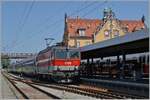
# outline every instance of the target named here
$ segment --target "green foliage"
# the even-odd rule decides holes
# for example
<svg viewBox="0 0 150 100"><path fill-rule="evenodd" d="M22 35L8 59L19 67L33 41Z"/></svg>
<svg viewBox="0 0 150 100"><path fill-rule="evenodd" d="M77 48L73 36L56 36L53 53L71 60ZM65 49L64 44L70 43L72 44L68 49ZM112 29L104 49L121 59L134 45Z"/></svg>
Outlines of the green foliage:
<svg viewBox="0 0 150 100"><path fill-rule="evenodd" d="M2 68L8 68L8 67L10 64L10 59L8 58L4 58L6 59L1 59L1 62Z"/></svg>

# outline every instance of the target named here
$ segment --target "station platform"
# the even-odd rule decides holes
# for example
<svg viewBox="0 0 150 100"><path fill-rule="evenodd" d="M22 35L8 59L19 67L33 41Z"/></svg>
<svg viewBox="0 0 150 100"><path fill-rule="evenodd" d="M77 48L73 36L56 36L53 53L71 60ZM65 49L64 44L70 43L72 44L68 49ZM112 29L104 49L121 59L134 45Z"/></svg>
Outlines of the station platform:
<svg viewBox="0 0 150 100"><path fill-rule="evenodd" d="M121 92L132 94L137 95L146 96L144 97L149 97L149 84L142 83L138 83L137 81L137 83L134 81L117 80L113 80L113 79L110 80L106 79L108 80L104 79L100 79L84 78L80 78L83 83L92 85L106 88Z"/></svg>
<svg viewBox="0 0 150 100"><path fill-rule="evenodd" d="M81 79L85 80L84 79L95 82L103 82L108 83L119 84L132 86L136 86L145 88L149 88L149 84L145 83L144 83L133 81L127 80L129 81L125 80L118 80L114 79L116 80L110 79L112 80L100 79L93 79L81 78Z"/></svg>
<svg viewBox="0 0 150 100"><path fill-rule="evenodd" d="M3 76L1 72L1 69L0 72L0 91L1 89L0 95L0 99L17 99L17 97L12 89L12 86L11 88L9 81L8 83L8 79L7 81Z"/></svg>
<svg viewBox="0 0 150 100"><path fill-rule="evenodd" d="M98 75L94 75L96 76L81 76L84 78L88 78L92 79L103 80L116 81L123 82L134 83L145 84L149 84L149 78L137 79L132 78L134 77L130 78L132 77L128 78L130 77L125 77L121 79L122 78L111 78Z"/></svg>

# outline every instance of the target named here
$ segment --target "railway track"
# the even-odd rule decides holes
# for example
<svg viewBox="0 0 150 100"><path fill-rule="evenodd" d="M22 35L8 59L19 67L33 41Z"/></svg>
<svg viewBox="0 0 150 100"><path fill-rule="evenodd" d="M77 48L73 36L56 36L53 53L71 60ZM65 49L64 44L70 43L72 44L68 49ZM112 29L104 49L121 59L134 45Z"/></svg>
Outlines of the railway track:
<svg viewBox="0 0 150 100"><path fill-rule="evenodd" d="M134 99L143 99L147 97L136 96L128 94L123 93L110 90L102 88L98 88L93 86L85 85L75 86L77 85L73 85L69 86L66 87L70 88L74 88L79 89L84 91L88 91L95 90L91 92L98 93L106 95L110 95L108 96L113 97L119 99L125 99L129 98Z"/></svg>
<svg viewBox="0 0 150 100"><path fill-rule="evenodd" d="M25 82L20 79L17 79L13 77L11 77L3 73L3 75L15 88L22 96L21 99L23 98L24 99L62 99L54 95L39 88L33 85L28 82Z"/></svg>
<svg viewBox="0 0 150 100"><path fill-rule="evenodd" d="M21 81L27 84L29 84L33 86L36 85L43 86L44 87L56 89L66 91L78 94L86 96L89 96L97 98L103 98L112 99L112 97L107 96L109 95L100 94L96 94L90 91L84 91L80 89L67 87L67 85L57 84L53 85L55 84L44 84L40 82L33 82L30 80L26 81L28 80L24 80L16 77L14 78L18 78L13 80L17 81ZM13 77L15 76L9 75Z"/></svg>
<svg viewBox="0 0 150 100"><path fill-rule="evenodd" d="M35 87L34 85L41 86L49 88L57 89L58 90L62 90L78 94L86 96L95 97L93 98L109 99L124 99L128 98L135 99L144 99L144 97L136 96L131 95L117 92L108 90L103 88L98 88L90 86L84 85L74 85L58 84L48 84L38 81L34 82L30 80L27 80L29 81L23 79L17 78L18 79L27 84L31 85Z"/></svg>

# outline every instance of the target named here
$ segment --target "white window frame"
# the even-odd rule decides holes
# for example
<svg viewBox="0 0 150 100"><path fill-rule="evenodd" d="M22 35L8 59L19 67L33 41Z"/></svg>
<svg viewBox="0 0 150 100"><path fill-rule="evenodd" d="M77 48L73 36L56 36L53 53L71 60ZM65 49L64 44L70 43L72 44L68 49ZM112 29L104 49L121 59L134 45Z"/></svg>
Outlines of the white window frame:
<svg viewBox="0 0 150 100"><path fill-rule="evenodd" d="M81 29L79 29L79 36L85 36L85 30Z"/></svg>
<svg viewBox="0 0 150 100"><path fill-rule="evenodd" d="M80 43L81 42L77 41L77 47L80 47Z"/></svg>

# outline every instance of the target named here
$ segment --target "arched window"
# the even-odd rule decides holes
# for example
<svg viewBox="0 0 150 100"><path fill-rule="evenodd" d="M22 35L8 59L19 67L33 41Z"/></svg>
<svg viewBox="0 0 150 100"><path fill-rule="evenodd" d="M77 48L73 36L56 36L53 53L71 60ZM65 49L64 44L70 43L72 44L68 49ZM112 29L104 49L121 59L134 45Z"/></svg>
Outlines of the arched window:
<svg viewBox="0 0 150 100"><path fill-rule="evenodd" d="M110 34L109 30L105 30L104 33L105 37L109 37L110 35Z"/></svg>

